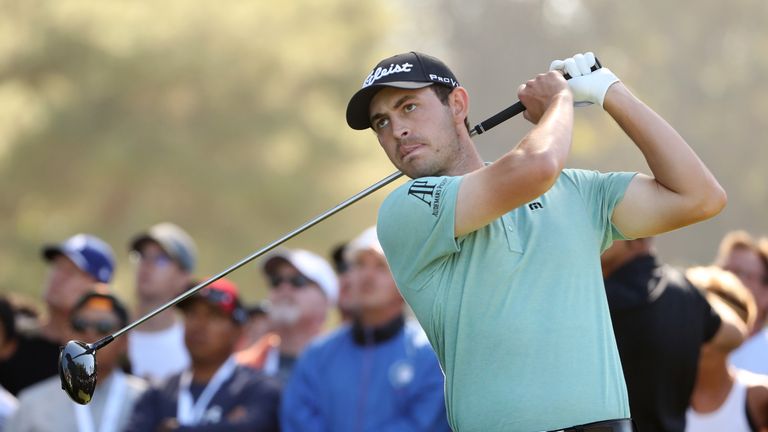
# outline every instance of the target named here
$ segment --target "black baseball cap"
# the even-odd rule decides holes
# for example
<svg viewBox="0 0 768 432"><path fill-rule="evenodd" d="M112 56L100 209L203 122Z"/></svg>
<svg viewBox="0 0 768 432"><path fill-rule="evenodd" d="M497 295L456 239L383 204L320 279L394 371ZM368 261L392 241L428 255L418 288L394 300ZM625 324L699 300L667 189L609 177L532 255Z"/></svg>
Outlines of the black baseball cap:
<svg viewBox="0 0 768 432"><path fill-rule="evenodd" d="M369 112L370 103L377 92L384 86L408 89L416 89L425 87L435 84L451 88L460 86L454 74L443 62L436 58L425 54L412 51L408 53L400 54L384 59L377 64L363 82L362 88L353 95L348 104L346 114L347 123L352 129L363 130L371 127Z"/></svg>

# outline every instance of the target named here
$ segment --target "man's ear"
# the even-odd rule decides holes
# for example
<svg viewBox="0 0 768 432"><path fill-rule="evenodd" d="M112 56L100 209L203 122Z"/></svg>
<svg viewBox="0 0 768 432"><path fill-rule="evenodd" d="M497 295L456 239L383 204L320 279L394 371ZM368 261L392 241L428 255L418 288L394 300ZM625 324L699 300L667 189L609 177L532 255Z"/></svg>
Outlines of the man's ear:
<svg viewBox="0 0 768 432"><path fill-rule="evenodd" d="M461 87L455 87L449 95L449 105L455 122L459 123L463 128L464 120L468 115L469 107L469 96L465 88Z"/></svg>

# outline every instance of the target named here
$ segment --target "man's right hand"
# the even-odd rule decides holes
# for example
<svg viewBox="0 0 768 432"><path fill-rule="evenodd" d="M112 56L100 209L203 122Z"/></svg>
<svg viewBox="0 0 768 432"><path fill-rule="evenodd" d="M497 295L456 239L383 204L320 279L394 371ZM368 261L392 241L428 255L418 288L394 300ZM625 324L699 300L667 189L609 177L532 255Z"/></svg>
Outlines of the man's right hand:
<svg viewBox="0 0 768 432"><path fill-rule="evenodd" d="M571 91L566 81L561 73L556 71L551 71L546 73L538 75L518 88L518 97L525 107L524 117L532 123L537 124L546 110L552 103L556 96L565 93L570 95Z"/></svg>

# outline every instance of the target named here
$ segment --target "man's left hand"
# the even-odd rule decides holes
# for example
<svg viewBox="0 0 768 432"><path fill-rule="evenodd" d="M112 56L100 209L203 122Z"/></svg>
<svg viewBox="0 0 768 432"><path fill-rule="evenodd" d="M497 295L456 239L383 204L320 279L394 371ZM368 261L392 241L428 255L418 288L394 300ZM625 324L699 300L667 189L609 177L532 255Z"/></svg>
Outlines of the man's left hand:
<svg viewBox="0 0 768 432"><path fill-rule="evenodd" d="M556 70L564 74L567 73L571 78L568 83L573 93L575 106L582 106L594 104L598 104L602 106L607 92L610 86L619 81L615 74L604 66L592 72L592 67L596 65L596 60L593 52L588 52L583 54L579 53L570 58L563 60L556 60L551 63L549 71Z"/></svg>

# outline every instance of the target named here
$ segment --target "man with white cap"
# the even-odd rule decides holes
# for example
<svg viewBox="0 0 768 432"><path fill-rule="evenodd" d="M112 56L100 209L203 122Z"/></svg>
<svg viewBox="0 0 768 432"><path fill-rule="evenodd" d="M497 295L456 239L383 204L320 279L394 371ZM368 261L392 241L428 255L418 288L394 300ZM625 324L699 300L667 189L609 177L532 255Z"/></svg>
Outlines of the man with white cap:
<svg viewBox="0 0 768 432"><path fill-rule="evenodd" d="M281 427L284 432L303 431L332 431L337 432L366 430L385 431L449 431L443 393L444 379L437 358L418 323L404 319L404 302L399 293L376 235L375 227L371 227L350 243L345 252L350 274L350 303L354 312L353 323L344 325L331 334L311 344L300 357L283 395L281 410Z"/></svg>
<svg viewBox="0 0 768 432"><path fill-rule="evenodd" d="M57 373L57 360L60 346L68 340L69 316L77 301L97 283L109 283L112 279L115 263L113 251L109 245L97 237L87 234L76 234L60 244L43 246L42 256L49 265L48 275L44 284L43 297L47 311L47 319L40 328L39 333L29 335L21 334L15 352L6 360L0 363L0 383L13 394L18 394L22 389Z"/></svg>
<svg viewBox="0 0 768 432"><path fill-rule="evenodd" d="M270 288L268 312L274 333L269 333L251 347L238 354L238 361L264 371L268 375L276 376L281 382L285 382L290 375L297 357L309 342L320 334L330 309L336 302L338 295L338 281L332 268L326 260L309 251L300 249L290 250L285 249L273 253L263 262L263 270Z"/></svg>
<svg viewBox="0 0 768 432"><path fill-rule="evenodd" d="M130 249L136 264L136 293L138 301L137 314L143 316L159 307L190 287L196 259L196 247L191 237L181 228L174 224L166 222L154 225L146 231L136 235L130 243ZM172 309L167 309L140 326L129 334L129 357L133 373L153 381L160 381L186 368L189 364L189 357L184 344L184 325L180 316Z"/></svg>

